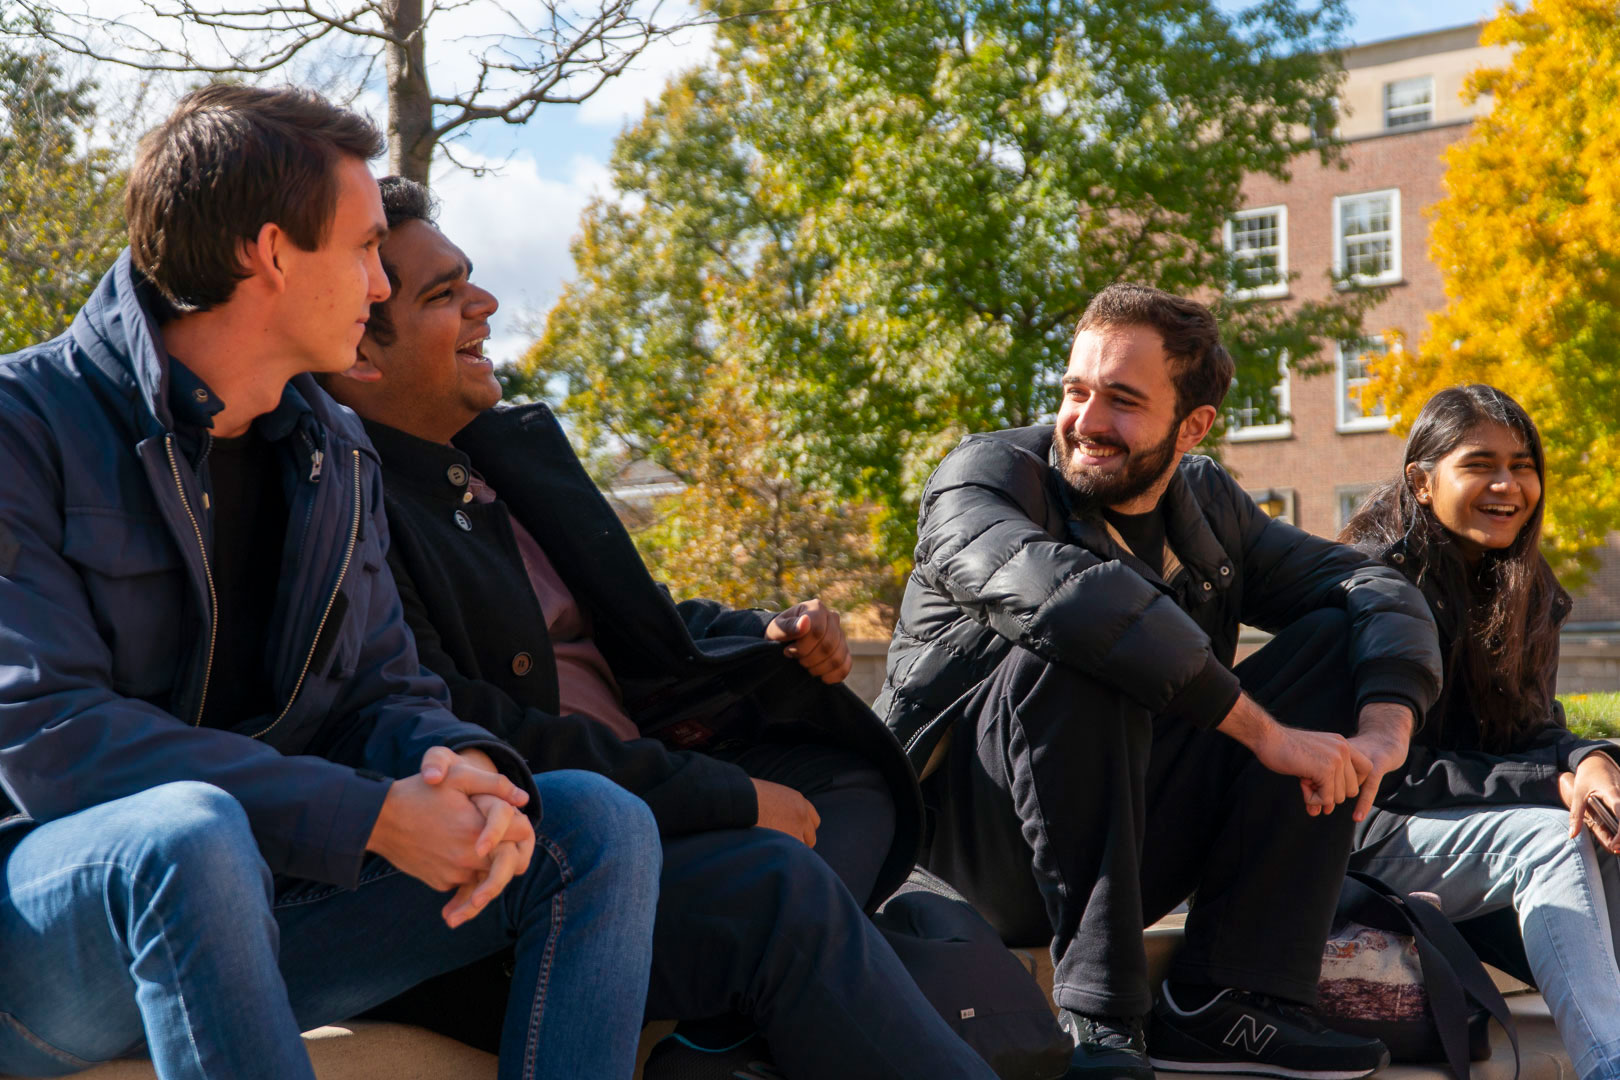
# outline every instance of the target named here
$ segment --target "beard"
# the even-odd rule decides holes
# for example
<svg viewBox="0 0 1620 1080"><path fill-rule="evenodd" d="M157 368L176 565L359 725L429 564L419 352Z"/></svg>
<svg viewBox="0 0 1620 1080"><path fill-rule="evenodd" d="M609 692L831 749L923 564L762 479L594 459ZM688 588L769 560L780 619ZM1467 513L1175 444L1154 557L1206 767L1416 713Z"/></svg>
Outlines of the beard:
<svg viewBox="0 0 1620 1080"><path fill-rule="evenodd" d="M1087 440L1092 445L1114 447L1124 452L1121 467L1108 471L1091 469L1077 464L1074 459L1078 444L1065 429L1058 427L1053 434L1061 456L1060 472L1069 489L1081 503L1098 508L1112 507L1130 501L1147 492L1179 459L1176 447L1180 424L1177 419L1162 441L1143 450L1133 450L1115 437L1094 437Z"/></svg>

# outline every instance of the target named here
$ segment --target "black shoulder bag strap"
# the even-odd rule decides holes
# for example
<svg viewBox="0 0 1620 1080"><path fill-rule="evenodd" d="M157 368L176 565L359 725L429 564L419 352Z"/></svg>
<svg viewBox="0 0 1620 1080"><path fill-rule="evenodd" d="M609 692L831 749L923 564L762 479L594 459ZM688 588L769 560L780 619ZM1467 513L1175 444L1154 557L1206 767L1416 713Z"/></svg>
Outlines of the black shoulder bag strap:
<svg viewBox="0 0 1620 1080"><path fill-rule="evenodd" d="M1460 1079L1470 1076L1467 1028L1470 997L1506 1031L1515 1056L1514 1080L1518 1080L1520 1065L1519 1039L1508 1005L1467 942L1439 909L1424 901L1413 902L1376 877L1359 871L1349 871L1340 901L1339 916L1385 932L1409 935L1415 939L1427 994L1449 1066Z"/></svg>

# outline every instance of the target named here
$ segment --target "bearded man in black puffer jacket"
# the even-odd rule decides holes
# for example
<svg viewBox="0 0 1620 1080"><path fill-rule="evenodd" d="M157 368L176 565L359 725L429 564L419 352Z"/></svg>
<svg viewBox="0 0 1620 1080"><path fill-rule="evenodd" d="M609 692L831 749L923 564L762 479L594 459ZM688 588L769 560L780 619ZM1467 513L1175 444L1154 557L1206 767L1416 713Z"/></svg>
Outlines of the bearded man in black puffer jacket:
<svg viewBox="0 0 1620 1080"><path fill-rule="evenodd" d="M1308 1011L1356 820L1366 816L1381 775L1403 763L1413 722L1439 693L1440 659L1424 599L1403 578L1353 550L1267 517L1217 463L1187 453L1207 436L1234 372L1208 308L1151 288L1116 284L1096 296L1079 324L1056 424L968 437L938 468L925 488L916 555L877 706L919 770L933 828L924 863L967 895L1013 943L1052 940L1056 999L1077 1045L1069 1075L1152 1078L1151 1067L1325 1078L1364 1076L1388 1059L1380 1044L1325 1030ZM1147 979L1141 930L1196 892L1183 949L1155 1007ZM1233 668L1240 622L1276 635L1260 652Z"/></svg>

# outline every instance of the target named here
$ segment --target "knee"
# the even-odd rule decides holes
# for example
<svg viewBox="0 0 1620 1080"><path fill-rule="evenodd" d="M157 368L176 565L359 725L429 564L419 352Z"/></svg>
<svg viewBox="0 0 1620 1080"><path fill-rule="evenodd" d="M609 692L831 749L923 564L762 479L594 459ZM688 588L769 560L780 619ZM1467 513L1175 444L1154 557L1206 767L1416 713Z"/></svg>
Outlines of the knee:
<svg viewBox="0 0 1620 1080"><path fill-rule="evenodd" d="M1348 646L1352 622L1346 611L1338 608L1320 608L1307 613L1288 626L1277 636L1289 639L1295 651L1319 657L1342 655L1348 663Z"/></svg>
<svg viewBox="0 0 1620 1080"><path fill-rule="evenodd" d="M541 809L539 832L563 845L572 861L607 862L642 868L655 881L661 868L662 854L657 825L646 802L598 774L574 770L543 773L536 777Z"/></svg>
<svg viewBox="0 0 1620 1080"><path fill-rule="evenodd" d="M268 904L272 893L271 875L261 855L243 806L231 795L209 783L187 781L164 784L130 798L128 808L132 818L140 823L141 839L133 872L155 891L174 874L189 895L207 893L222 901L240 902L259 896Z"/></svg>
<svg viewBox="0 0 1620 1080"><path fill-rule="evenodd" d="M997 708L1017 714L1021 725L1032 734L1053 726L1097 732L1101 730L1150 729L1153 717L1149 710L1114 687L1078 669L1049 661L1026 649L1014 648L995 672ZM1065 723L1068 717L1083 713L1086 723L1079 725Z"/></svg>
<svg viewBox="0 0 1620 1080"><path fill-rule="evenodd" d="M234 859L244 848L257 855L257 847L244 809L236 799L218 787L200 782L183 781L165 784L132 797L130 810L139 817L153 852L176 862L188 863L218 859Z"/></svg>
<svg viewBox="0 0 1620 1080"><path fill-rule="evenodd" d="M767 898L776 912L779 929L791 929L798 935L820 936L828 931L842 913L855 918L863 917L858 904L836 873L818 854L797 839L769 829L751 830L749 842L754 848L757 889L742 889L740 893L752 893L757 900Z"/></svg>

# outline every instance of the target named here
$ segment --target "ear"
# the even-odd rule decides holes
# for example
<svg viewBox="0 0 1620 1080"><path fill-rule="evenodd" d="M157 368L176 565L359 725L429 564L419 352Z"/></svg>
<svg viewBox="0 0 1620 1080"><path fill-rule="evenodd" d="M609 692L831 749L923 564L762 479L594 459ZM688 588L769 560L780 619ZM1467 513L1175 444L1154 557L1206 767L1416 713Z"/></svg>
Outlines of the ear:
<svg viewBox="0 0 1620 1080"><path fill-rule="evenodd" d="M253 239L240 241L239 258L248 279L256 281L263 287L274 293L284 292L287 286L286 277L286 253L290 240L284 230L274 223L265 223Z"/></svg>
<svg viewBox="0 0 1620 1080"><path fill-rule="evenodd" d="M1178 453L1185 454L1202 442L1214 425L1218 414L1214 407L1206 404L1197 407L1186 417L1180 423L1176 442Z"/></svg>
<svg viewBox="0 0 1620 1080"><path fill-rule="evenodd" d="M1417 462L1413 462L1406 467L1405 474L1406 480L1416 499L1420 504L1429 505L1432 499L1432 493L1430 489L1430 477Z"/></svg>

